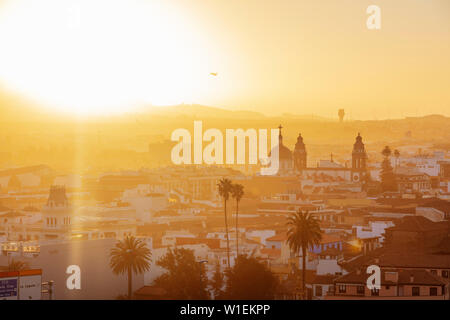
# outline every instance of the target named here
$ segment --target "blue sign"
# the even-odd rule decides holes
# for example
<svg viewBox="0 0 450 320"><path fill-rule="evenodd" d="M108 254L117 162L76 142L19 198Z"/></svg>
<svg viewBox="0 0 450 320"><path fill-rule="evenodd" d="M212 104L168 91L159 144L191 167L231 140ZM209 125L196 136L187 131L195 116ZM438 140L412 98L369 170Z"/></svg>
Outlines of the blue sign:
<svg viewBox="0 0 450 320"><path fill-rule="evenodd" d="M0 278L0 298L2 297L6 297L17 296L18 292L18 279L11 279L1 280Z"/></svg>

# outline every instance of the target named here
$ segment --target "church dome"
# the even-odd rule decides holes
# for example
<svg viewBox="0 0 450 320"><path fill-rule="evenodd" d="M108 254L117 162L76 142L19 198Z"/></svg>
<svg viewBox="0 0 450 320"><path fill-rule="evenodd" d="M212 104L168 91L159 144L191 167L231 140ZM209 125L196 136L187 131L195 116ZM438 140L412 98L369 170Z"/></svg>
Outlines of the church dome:
<svg viewBox="0 0 450 320"><path fill-rule="evenodd" d="M279 156L280 160L292 160L292 153L287 147L282 144L280 146L279 152Z"/></svg>
<svg viewBox="0 0 450 320"><path fill-rule="evenodd" d="M282 160L292 160L292 153L287 147L282 144L280 144L279 147L279 159ZM269 152L269 156L271 156L272 152L275 149L273 149Z"/></svg>

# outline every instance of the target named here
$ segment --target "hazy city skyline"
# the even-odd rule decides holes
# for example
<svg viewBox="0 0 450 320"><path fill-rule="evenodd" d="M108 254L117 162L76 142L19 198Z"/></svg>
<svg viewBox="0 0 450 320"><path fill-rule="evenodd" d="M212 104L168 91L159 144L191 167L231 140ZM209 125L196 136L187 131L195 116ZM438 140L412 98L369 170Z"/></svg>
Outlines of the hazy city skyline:
<svg viewBox="0 0 450 320"><path fill-rule="evenodd" d="M270 300L450 300L450 49L450 0L0 0L0 300L176 300L143 305L149 314L160 307L168 319L190 316L214 318L255 314L279 318L280 310L300 315L307 304L286 306ZM312 304L315 314L341 311ZM138 303L122 310L130 318Z"/></svg>

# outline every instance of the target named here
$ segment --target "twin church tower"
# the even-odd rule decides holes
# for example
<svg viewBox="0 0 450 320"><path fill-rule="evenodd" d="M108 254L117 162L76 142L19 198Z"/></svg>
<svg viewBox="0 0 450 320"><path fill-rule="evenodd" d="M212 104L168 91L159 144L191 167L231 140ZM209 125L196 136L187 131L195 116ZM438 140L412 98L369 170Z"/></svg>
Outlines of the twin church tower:
<svg viewBox="0 0 450 320"><path fill-rule="evenodd" d="M279 174L295 173L305 176L303 177L314 175L323 174L334 177L340 177L348 181L356 182L361 181L366 174L367 169L366 164L367 156L362 138L359 133L353 146L352 157L352 164L351 169L335 162L331 159L330 161L320 161L316 168L308 168L307 163L307 150L301 134L297 137L297 141L293 152L283 144L283 138L281 130L283 126L279 125L279 160L280 165Z"/></svg>

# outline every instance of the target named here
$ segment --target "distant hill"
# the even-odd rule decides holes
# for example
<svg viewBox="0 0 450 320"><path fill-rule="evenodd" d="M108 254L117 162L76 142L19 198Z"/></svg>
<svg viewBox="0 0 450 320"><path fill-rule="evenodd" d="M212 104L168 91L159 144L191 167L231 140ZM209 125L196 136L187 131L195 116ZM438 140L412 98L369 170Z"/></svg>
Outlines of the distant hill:
<svg viewBox="0 0 450 320"><path fill-rule="evenodd" d="M313 114L305 115L300 115L288 113L284 113L283 112L282 117L292 119L301 119L316 120L331 121L335 121L335 119L330 119L332 118L318 116Z"/></svg>
<svg viewBox="0 0 450 320"><path fill-rule="evenodd" d="M163 107L156 107L152 106L146 109L148 110L143 109L138 113L147 114L157 115L170 117L173 116L184 116L198 118L234 118L257 119L261 119L266 117L261 113L250 111L237 111L220 108L201 105L195 104L182 104L180 105L169 106Z"/></svg>

